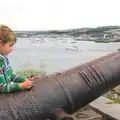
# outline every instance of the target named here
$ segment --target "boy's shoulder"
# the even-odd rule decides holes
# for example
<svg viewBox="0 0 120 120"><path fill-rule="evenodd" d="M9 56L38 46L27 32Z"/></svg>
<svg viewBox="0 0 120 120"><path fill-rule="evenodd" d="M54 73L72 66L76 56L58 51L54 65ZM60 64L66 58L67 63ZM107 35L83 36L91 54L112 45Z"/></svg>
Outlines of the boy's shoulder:
<svg viewBox="0 0 120 120"><path fill-rule="evenodd" d="M4 57L4 56L0 54L0 61L7 62L5 61L9 62L8 57Z"/></svg>
<svg viewBox="0 0 120 120"><path fill-rule="evenodd" d="M0 67L2 67L4 63L4 61L5 61L3 56L0 54Z"/></svg>
<svg viewBox="0 0 120 120"><path fill-rule="evenodd" d="M4 57L4 56L0 54L0 67L4 65L6 66L7 69L9 66L9 62L8 57Z"/></svg>
<svg viewBox="0 0 120 120"><path fill-rule="evenodd" d="M0 60L4 61L5 59L5 57L4 56L0 54Z"/></svg>

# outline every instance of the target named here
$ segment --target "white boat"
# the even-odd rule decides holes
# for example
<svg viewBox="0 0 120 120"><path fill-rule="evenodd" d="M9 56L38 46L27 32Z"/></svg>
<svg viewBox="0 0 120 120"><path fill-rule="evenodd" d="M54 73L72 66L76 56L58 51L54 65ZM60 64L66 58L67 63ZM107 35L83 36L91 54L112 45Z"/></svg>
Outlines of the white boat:
<svg viewBox="0 0 120 120"><path fill-rule="evenodd" d="M65 49L69 50L78 51L80 49L76 46L71 46L73 47L68 47Z"/></svg>

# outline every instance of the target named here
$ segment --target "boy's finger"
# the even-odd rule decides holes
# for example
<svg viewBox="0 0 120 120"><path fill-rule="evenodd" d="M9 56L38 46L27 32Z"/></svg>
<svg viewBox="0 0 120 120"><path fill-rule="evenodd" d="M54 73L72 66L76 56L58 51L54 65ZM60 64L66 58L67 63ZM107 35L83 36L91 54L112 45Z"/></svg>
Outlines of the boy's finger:
<svg viewBox="0 0 120 120"><path fill-rule="evenodd" d="M35 76L34 79L36 79L40 78L40 76Z"/></svg>
<svg viewBox="0 0 120 120"><path fill-rule="evenodd" d="M36 76L28 79L31 80L31 81L36 79L40 78L40 76Z"/></svg>

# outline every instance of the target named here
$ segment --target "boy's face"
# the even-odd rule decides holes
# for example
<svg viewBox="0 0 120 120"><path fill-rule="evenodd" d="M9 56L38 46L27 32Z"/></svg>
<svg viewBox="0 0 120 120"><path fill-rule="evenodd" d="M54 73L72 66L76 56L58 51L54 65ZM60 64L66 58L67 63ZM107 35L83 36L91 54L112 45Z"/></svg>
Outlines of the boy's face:
<svg viewBox="0 0 120 120"><path fill-rule="evenodd" d="M9 43L9 42L5 44L0 43L0 52L3 54L1 55L7 56L12 50L14 44L13 43Z"/></svg>

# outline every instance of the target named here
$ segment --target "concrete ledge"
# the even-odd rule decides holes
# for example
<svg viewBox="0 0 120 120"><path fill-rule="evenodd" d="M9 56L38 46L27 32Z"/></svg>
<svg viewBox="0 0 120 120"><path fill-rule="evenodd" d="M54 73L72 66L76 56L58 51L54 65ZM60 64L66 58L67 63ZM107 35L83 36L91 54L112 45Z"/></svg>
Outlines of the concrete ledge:
<svg viewBox="0 0 120 120"><path fill-rule="evenodd" d="M103 120L108 120L106 119L113 120L120 120L120 104L108 104L108 103L113 101L104 97L99 97L99 98L89 104L89 105L92 109L93 110L98 113L102 115L103 115Z"/></svg>

